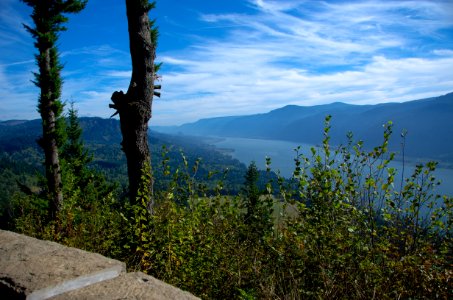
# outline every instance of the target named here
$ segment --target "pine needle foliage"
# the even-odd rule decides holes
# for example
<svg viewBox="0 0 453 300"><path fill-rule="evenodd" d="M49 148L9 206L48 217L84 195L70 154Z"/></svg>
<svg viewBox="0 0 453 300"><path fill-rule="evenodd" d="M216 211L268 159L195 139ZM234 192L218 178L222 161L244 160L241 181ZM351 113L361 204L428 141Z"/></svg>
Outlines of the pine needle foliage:
<svg viewBox="0 0 453 300"><path fill-rule="evenodd" d="M65 161L67 167L71 168L71 169L75 176L84 177L84 170L87 166L92 160L92 156L88 152L84 145L82 138L82 129L80 126L77 109L74 107L74 103L71 101L68 112L66 130L67 136L67 140L65 144L62 148L62 157Z"/></svg>
<svg viewBox="0 0 453 300"><path fill-rule="evenodd" d="M88 1L78 0L52 0L48 1L34 0L21 0L26 4L31 7L33 11L31 16L35 26L23 25L35 40L34 46L39 51L35 56L39 71L34 74L34 84L40 89L40 93L38 101L38 110L41 115L42 121L43 133L42 137L38 142L44 151L45 157L46 176L48 191L52 199L49 206L49 216L54 217L63 204L61 169L59 154L59 148L65 143L65 128L64 118L62 118L63 104L60 99L62 80L60 75L62 68L58 55L57 43L60 32L67 29L63 26L69 19L63 14L80 12L85 6Z"/></svg>

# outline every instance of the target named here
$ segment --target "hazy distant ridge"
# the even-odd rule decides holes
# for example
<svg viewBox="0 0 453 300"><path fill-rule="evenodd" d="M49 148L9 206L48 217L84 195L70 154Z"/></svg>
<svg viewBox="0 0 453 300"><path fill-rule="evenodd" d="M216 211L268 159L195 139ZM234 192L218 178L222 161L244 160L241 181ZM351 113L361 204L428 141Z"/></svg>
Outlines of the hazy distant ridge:
<svg viewBox="0 0 453 300"><path fill-rule="evenodd" d="M406 152L408 156L431 158L453 163L453 92L449 94L437 97L400 103L392 103L373 105L353 105L342 103L335 103L309 107L290 105L262 114L243 116L235 116L203 119L196 122L175 127L160 127L155 129L162 131L192 135L270 139L276 139L304 143L319 144L322 139L323 120L328 113L333 116L332 123L332 143L337 144L344 143L347 131L352 131L357 139L363 139L370 147L382 140L383 124L391 120L394 124L394 136L391 146L392 151L398 151L402 148L400 134L404 128L408 131L406 142Z"/></svg>

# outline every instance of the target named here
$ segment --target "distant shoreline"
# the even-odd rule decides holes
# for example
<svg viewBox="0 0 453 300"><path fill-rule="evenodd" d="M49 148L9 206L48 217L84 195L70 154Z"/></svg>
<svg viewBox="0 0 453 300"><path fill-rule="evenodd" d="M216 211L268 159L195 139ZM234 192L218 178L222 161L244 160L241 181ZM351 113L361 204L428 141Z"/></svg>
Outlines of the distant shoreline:
<svg viewBox="0 0 453 300"><path fill-rule="evenodd" d="M229 139L239 139L261 141L275 141L285 143L293 144L297 144L301 146L310 144L304 143L297 143L292 141L272 139L245 138L243 137L223 137L211 136L207 137L203 136L198 137L204 142L215 147L219 152L231 155L236 151L233 147L219 147L218 143L219 144L228 140ZM431 161L434 161L438 163L437 168L453 170L453 163L432 158L426 157L415 157L405 156L404 163L411 165L421 164L425 164ZM403 163L403 159L401 154L396 153L393 162ZM335 149L339 147L339 145L331 145L331 149ZM311 145L309 146L320 147L320 145ZM272 158L269 154L268 156Z"/></svg>

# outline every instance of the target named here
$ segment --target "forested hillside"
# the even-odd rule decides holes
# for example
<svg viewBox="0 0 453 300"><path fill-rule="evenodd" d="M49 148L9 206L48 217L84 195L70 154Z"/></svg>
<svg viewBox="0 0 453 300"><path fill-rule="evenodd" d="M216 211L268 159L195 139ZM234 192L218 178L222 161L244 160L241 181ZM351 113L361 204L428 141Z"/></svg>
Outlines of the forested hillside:
<svg viewBox="0 0 453 300"><path fill-rule="evenodd" d="M183 167L183 156L185 156L188 164L193 165L199 158L200 162L195 177L202 182L212 186L220 180L224 183L225 192L237 194L241 187L246 168L243 164L227 155L223 154L211 146L202 142L197 138L174 136L150 131L150 145L153 154L152 161L153 168L156 175L156 189L162 188L162 162L166 156L169 160L172 170ZM36 176L43 176L42 152L38 146L37 141L41 133L41 120L26 121L15 120L0 122L0 185L2 192L0 196L0 204L3 215L7 206L14 193L18 192L20 184L28 184L34 187L37 183ZM83 139L93 159L89 166L94 170L105 175L108 180L118 184L119 192L127 187L127 172L125 159L120 147L121 137L118 120L114 119L90 118L81 118L80 123L83 133ZM214 174L208 180L208 173ZM227 168L228 172L223 173Z"/></svg>

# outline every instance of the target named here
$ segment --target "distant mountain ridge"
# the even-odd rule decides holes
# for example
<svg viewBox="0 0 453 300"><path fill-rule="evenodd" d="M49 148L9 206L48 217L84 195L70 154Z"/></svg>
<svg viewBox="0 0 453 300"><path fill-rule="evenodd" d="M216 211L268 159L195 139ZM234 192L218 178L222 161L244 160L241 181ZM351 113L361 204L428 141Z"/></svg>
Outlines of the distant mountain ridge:
<svg viewBox="0 0 453 300"><path fill-rule="evenodd" d="M442 96L400 103L389 103L373 105L354 105L337 102L330 104L307 107L303 106L290 105L261 114L242 116L233 116L202 119L196 122L174 127L155 127L156 130L168 133L176 133L191 135L251 138L288 141L301 143L318 144L322 141L323 123L326 115L332 115L332 121L331 138L332 144L340 144L345 142L347 132L353 132L355 139L365 140L365 145L374 146L382 141L383 129L382 125L390 121L394 123L393 136L390 146L391 151L401 151L401 141L400 134L403 130L407 130L405 154L412 157L428 158L453 163L453 92Z"/></svg>

